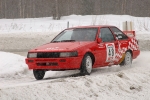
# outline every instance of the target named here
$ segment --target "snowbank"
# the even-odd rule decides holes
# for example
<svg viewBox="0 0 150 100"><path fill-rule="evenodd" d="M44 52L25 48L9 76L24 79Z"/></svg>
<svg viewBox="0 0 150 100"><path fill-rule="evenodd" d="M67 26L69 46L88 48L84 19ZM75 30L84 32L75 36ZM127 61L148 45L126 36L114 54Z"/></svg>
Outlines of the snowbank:
<svg viewBox="0 0 150 100"><path fill-rule="evenodd" d="M137 17L126 15L87 15L83 16L79 15L72 15L68 16L61 17L61 19L59 20L53 20L52 17L39 18L35 18L17 19L0 19L0 34L9 33L22 33L29 32L33 33L40 32L58 32L66 28L67 28L67 24L69 21L69 26L72 27L76 26L91 25L112 25L116 26L121 29L123 29L123 25L122 27L123 22L128 21L132 21L134 25L134 30L137 31L150 31L150 18L148 17Z"/></svg>
<svg viewBox="0 0 150 100"><path fill-rule="evenodd" d="M10 53L2 52L0 50L0 78L16 78L21 77L27 74L28 70L28 68L26 64L25 63L25 57L18 55Z"/></svg>

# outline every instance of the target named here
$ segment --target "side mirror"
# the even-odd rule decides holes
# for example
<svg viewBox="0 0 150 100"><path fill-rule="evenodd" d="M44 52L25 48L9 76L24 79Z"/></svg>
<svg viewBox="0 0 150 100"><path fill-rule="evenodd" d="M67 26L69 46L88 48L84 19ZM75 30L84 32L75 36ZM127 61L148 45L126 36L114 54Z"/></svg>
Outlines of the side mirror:
<svg viewBox="0 0 150 100"><path fill-rule="evenodd" d="M102 39L101 38L97 38L97 43L101 43L102 41Z"/></svg>

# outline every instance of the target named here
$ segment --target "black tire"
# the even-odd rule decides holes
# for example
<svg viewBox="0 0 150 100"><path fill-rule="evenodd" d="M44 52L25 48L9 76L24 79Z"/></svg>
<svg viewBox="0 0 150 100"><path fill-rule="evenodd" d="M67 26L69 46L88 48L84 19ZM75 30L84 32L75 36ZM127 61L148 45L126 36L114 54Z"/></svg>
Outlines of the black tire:
<svg viewBox="0 0 150 100"><path fill-rule="evenodd" d="M43 79L44 75L45 75L45 71L43 70L33 70L33 72L35 79L39 80Z"/></svg>
<svg viewBox="0 0 150 100"><path fill-rule="evenodd" d="M91 74L93 64L91 63L93 63L92 60L91 56L88 54L86 54L83 59L81 64L81 68L80 71L81 75L90 75L90 72Z"/></svg>
<svg viewBox="0 0 150 100"><path fill-rule="evenodd" d="M131 52L127 51L125 55L125 57L123 61L121 62L120 66L122 66L131 67L132 63L132 56Z"/></svg>

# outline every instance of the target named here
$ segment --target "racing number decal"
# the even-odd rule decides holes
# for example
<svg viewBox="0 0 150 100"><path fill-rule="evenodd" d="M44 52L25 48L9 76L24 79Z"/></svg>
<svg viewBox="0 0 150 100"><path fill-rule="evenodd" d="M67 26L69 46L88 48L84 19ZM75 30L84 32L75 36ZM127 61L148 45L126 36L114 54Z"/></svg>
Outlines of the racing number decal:
<svg viewBox="0 0 150 100"><path fill-rule="evenodd" d="M110 44L106 44L106 54L107 52L106 62L113 62L115 59L115 48L114 43L108 43Z"/></svg>
<svg viewBox="0 0 150 100"><path fill-rule="evenodd" d="M108 55L112 57L113 55L114 57L114 51L113 47L108 47L109 52L108 50Z"/></svg>

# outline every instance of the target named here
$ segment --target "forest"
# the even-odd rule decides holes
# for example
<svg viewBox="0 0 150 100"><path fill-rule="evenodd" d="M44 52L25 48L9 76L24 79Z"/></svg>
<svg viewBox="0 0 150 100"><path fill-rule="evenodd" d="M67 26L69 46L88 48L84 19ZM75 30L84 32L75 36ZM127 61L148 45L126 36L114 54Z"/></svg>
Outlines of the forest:
<svg viewBox="0 0 150 100"><path fill-rule="evenodd" d="M149 17L150 15L150 9L149 4L150 6L150 0L0 0L0 18L29 18L48 17L52 17L52 15L54 19L58 19L62 16L65 16L73 14L80 15L99 15L106 14L125 15L130 15L140 17Z"/></svg>

